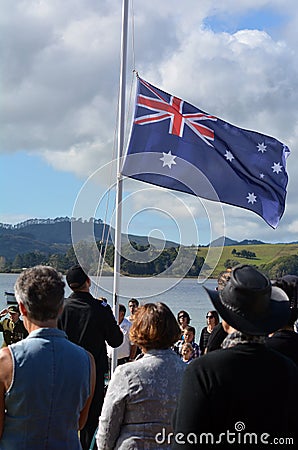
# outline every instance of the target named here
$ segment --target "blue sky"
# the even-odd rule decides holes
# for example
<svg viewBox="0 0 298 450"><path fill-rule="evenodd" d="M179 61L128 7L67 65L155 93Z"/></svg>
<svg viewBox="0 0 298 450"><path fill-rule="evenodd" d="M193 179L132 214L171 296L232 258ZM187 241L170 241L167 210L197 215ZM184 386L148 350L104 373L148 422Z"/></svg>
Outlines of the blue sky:
<svg viewBox="0 0 298 450"><path fill-rule="evenodd" d="M0 210L0 222L13 224L31 218L71 216L80 189L93 173L113 159L119 65L121 0L99 2L92 0L37 2L33 0L15 1L3 0L0 24L1 36L5 36L0 45L2 99L0 109L1 130L0 139L0 184L2 195ZM287 144L292 150L288 167L290 178L286 213L277 230L272 230L258 217L249 212L230 207L224 207L226 223L225 235L235 239L259 239L269 242L285 242L298 240L298 220L296 212L297 173L298 165L296 150L298 142L297 110L298 94L297 84L298 60L297 30L298 6L294 0L253 0L240 2L208 0L202 2L187 0L188 8L179 0L152 1L148 4L134 0L134 50L135 66L145 79L209 112L244 128L255 129L274 136ZM159 209L154 211L152 205L146 209L147 189L136 194L129 210L132 215L129 232L137 234L163 233L167 239L179 240L181 226L188 230L188 222L195 222L199 230L200 243L207 244L211 238L207 215L202 214L202 206L182 195L185 211L177 204L170 219L166 207L169 202L159 189L149 195ZM112 184L103 168L101 181L95 187L99 196ZM128 89L132 78L133 51L130 37L128 49ZM124 185L128 193L139 190L141 183L131 182ZM184 244L197 244L192 233L184 233ZM213 239L222 233L223 229L214 227ZM103 218L104 207L98 209L98 217Z"/></svg>
<svg viewBox="0 0 298 450"><path fill-rule="evenodd" d="M266 31L274 36L278 36L281 29L285 26L289 19L286 7L283 11L274 11L270 5L258 8L254 7L250 10L244 13L240 13L239 15L234 15L226 11L216 16L209 16L204 21L205 26L209 27L216 32L223 32L234 33L241 29L262 30Z"/></svg>
<svg viewBox="0 0 298 450"><path fill-rule="evenodd" d="M71 217L73 205L77 195L83 183L80 179L70 173L55 170L40 157L35 155L30 155L23 151L19 151L10 155L6 154L0 156L1 175L0 184L0 191L6 194L2 196L1 205L1 214L3 223L6 217L6 223L16 223L31 218L53 218L63 216Z"/></svg>

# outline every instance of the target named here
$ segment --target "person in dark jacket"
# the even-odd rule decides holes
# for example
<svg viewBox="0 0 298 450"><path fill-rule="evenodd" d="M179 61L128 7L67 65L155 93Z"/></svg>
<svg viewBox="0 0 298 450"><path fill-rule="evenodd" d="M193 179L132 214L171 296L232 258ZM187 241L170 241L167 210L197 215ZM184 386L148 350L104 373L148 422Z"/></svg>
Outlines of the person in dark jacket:
<svg viewBox="0 0 298 450"><path fill-rule="evenodd" d="M296 407L298 400L297 366L289 358L265 346L266 336L288 322L290 311L289 300L284 291L271 285L270 280L254 267L247 265L235 266L231 273L231 277L224 289L218 292L206 289L215 308L223 319L223 325L228 334L223 343L222 349L213 351L193 361L186 369L174 421L173 449L212 448L263 448L267 444L280 442L284 438L292 439L292 443L297 443ZM275 449L283 446L274 445Z"/></svg>
<svg viewBox="0 0 298 450"><path fill-rule="evenodd" d="M222 324L220 321L213 329L209 337L205 351L205 353L216 350L221 348L221 345L227 334L223 328ZM232 269L231 268L227 268L226 270L221 272L218 277L216 290L219 291L223 290L230 278L231 271Z"/></svg>
<svg viewBox="0 0 298 450"><path fill-rule="evenodd" d="M298 315L297 303L298 297L298 276L292 275L285 275L275 281L274 285L285 291L290 300L291 309L291 313L289 321L285 326L273 333L267 338L266 343L267 346L276 350L282 353L293 360L298 366L298 333L295 332L294 325L297 319Z"/></svg>
<svg viewBox="0 0 298 450"><path fill-rule="evenodd" d="M67 271L66 280L69 286L73 291L69 298L65 300L64 309L59 321L59 327L67 333L68 339L84 348L92 354L95 360L96 370L96 384L94 396L91 404L86 425L80 432L80 439L83 450L89 450L90 445L97 426L104 398L104 374L108 372L108 363L106 345L106 341L111 347L115 348L121 345L123 340L123 335L120 328L117 323L110 307L105 301L94 298L90 292L91 280L83 270L80 265L75 265Z"/></svg>
<svg viewBox="0 0 298 450"><path fill-rule="evenodd" d="M200 337L199 341L200 355L203 355L205 353L207 345L208 345L208 341L214 329L219 323L219 316L217 312L218 311L210 310L212 311L208 311L206 316L207 326L206 326L201 330Z"/></svg>

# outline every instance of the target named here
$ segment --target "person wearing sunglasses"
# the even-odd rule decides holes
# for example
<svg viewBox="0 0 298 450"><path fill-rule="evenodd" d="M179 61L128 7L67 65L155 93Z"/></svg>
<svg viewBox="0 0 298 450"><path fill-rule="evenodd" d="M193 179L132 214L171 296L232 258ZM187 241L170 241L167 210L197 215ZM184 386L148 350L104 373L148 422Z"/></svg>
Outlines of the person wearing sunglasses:
<svg viewBox="0 0 298 450"><path fill-rule="evenodd" d="M221 348L221 345L227 335L226 331L225 331L221 322L219 322L213 329L209 337L207 345L204 354ZM226 270L220 273L217 281L217 285L216 290L221 292L227 284L231 276L231 268L227 268Z"/></svg>
<svg viewBox="0 0 298 450"><path fill-rule="evenodd" d="M207 326L204 327L201 331L199 343L200 353L200 355L203 355L207 346L209 338L211 333L215 327L219 322L219 316L217 312L218 311L212 310L214 311L208 311L206 318Z"/></svg>
<svg viewBox="0 0 298 450"><path fill-rule="evenodd" d="M191 320L189 313L183 310L182 310L178 312L177 316L177 320L181 330L183 336L184 330L189 324ZM181 338L182 340L182 335Z"/></svg>

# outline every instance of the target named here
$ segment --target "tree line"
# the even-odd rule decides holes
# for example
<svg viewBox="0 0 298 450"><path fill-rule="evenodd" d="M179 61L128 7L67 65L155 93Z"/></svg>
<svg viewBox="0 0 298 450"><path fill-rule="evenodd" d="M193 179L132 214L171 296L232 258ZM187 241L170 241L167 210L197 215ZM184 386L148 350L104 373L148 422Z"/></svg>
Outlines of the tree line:
<svg viewBox="0 0 298 450"><path fill-rule="evenodd" d="M170 247L161 251L156 248L131 242L130 244L123 246L120 266L122 274L136 276L143 276L156 275L165 272L170 276L179 276L183 271L183 276L194 277L198 276L205 261L204 257L200 255L199 248L190 267L187 265L191 259L189 256L190 248ZM59 253L47 254L39 251L35 251L21 254L17 254L13 261L8 261L2 256L0 256L0 272L18 272L25 268L32 267L40 264L45 265L49 265L64 273L73 265L78 263L74 248L71 246L66 253ZM112 275L114 262L114 246L111 244L104 246L99 241L95 248L81 243L77 244L80 256L83 255L84 263L84 267L88 267L90 275L97 275L99 254L104 261L104 266L103 275ZM298 275L298 255L292 255L278 258L268 264L254 265L268 275L272 280L288 274ZM239 264L239 260L235 260L231 258L226 260L223 264L225 268L232 267ZM242 258L252 264L250 255L245 255L242 250ZM179 264L174 264L179 253ZM85 247L83 253L81 247Z"/></svg>
<svg viewBox="0 0 298 450"><path fill-rule="evenodd" d="M189 258L189 248L178 248L172 247L161 250L152 247L131 242L132 243L123 246L121 259L120 261L121 273L127 275L141 276L156 275L166 271L169 276L177 276L186 266L186 276L198 276L204 263L204 258L198 254L199 249L193 260ZM79 263L73 246L65 253L60 253L48 254L39 251L35 251L21 254L17 254L12 262L6 261L4 257L0 257L0 270L3 272L17 272L25 268L32 267L38 265L50 265L64 274L72 265ZM77 243L77 249L80 256L80 262L84 260L84 267L88 267L90 275L97 275L99 255L104 261L104 269L103 273L107 275L112 273L114 264L114 246L111 244L104 246L99 241L94 249L94 244L82 243ZM179 252L179 266L176 268L174 263L178 255ZM189 268L189 261L192 262Z"/></svg>

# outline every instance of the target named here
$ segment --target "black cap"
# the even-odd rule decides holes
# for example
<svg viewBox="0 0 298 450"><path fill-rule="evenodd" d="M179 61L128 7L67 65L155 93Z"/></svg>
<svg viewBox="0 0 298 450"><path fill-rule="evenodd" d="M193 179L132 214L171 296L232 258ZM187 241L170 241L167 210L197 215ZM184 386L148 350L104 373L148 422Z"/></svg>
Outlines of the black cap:
<svg viewBox="0 0 298 450"><path fill-rule="evenodd" d="M10 313L16 313L20 314L19 307L16 305L12 305L8 307L7 310Z"/></svg>
<svg viewBox="0 0 298 450"><path fill-rule="evenodd" d="M66 275L66 280L68 284L71 289L77 289L83 285L86 281L88 279L88 275L84 272L80 265L76 265L72 266L68 271Z"/></svg>

